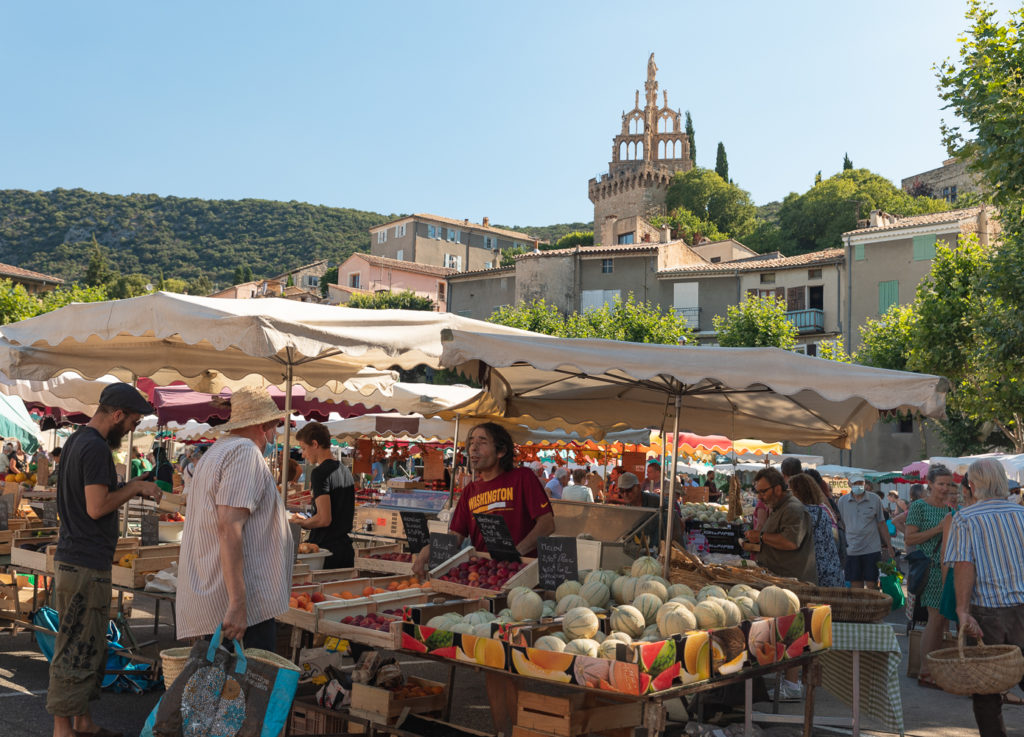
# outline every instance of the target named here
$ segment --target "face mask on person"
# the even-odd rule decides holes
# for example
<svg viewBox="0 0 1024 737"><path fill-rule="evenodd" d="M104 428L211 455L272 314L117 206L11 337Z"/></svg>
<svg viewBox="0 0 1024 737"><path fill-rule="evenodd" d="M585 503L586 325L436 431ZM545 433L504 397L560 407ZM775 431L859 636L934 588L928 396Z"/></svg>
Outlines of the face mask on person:
<svg viewBox="0 0 1024 737"><path fill-rule="evenodd" d="M852 485L851 489L851 493L857 496L862 496L865 492L867 488L863 485Z"/></svg>

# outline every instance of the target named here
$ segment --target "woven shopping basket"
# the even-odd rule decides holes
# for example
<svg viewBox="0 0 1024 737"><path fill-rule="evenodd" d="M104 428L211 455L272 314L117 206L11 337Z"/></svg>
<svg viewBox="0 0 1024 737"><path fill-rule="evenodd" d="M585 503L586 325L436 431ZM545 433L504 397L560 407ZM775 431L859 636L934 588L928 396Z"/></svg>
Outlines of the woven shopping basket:
<svg viewBox="0 0 1024 737"><path fill-rule="evenodd" d="M191 648L187 647L165 649L160 652L165 688L169 689L172 683L181 672L191 653Z"/></svg>
<svg viewBox="0 0 1024 737"><path fill-rule="evenodd" d="M888 595L872 589L853 589L842 587L820 587L808 585L795 584L787 586L800 598L803 605L826 604L831 607L833 622L878 623L884 621L892 607L892 598Z"/></svg>
<svg viewBox="0 0 1024 737"><path fill-rule="evenodd" d="M980 640L978 645L964 647L965 630L960 628L957 647L937 650L927 654L932 679L947 693L962 695L1002 693L1018 684L1024 676L1024 657L1020 648L1015 645L984 645Z"/></svg>

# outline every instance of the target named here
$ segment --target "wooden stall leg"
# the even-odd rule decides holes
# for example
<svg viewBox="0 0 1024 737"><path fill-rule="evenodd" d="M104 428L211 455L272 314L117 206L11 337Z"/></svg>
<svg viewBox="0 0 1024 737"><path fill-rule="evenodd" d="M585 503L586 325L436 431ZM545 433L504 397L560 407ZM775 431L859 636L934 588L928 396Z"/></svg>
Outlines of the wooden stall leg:
<svg viewBox="0 0 1024 737"><path fill-rule="evenodd" d="M815 705L815 689L820 683L820 664L818 659L813 659L804 665L802 675L804 686L805 695L804 712L804 722L803 737L812 737L813 733L814 703Z"/></svg>
<svg viewBox="0 0 1024 737"><path fill-rule="evenodd" d="M744 737L752 737L752 720L753 700L752 696L753 690L753 681L750 677L744 680Z"/></svg>
<svg viewBox="0 0 1024 737"><path fill-rule="evenodd" d="M509 675L502 674L488 669L485 675L485 683L495 732L500 732L510 736L516 719L518 689L517 680Z"/></svg>
<svg viewBox="0 0 1024 737"><path fill-rule="evenodd" d="M665 729L666 715L664 704L659 701L649 701L644 704L643 719L643 724L646 729L647 737L659 737Z"/></svg>
<svg viewBox="0 0 1024 737"><path fill-rule="evenodd" d="M852 653L852 737L859 737L860 733L860 652L855 649Z"/></svg>
<svg viewBox="0 0 1024 737"><path fill-rule="evenodd" d="M454 685L456 669L455 665L449 665L446 683L446 702L441 715L441 721L450 722L451 711L454 692Z"/></svg>
<svg viewBox="0 0 1024 737"><path fill-rule="evenodd" d="M158 635L160 617L161 599L156 597L154 600L154 620L153 631L154 635Z"/></svg>

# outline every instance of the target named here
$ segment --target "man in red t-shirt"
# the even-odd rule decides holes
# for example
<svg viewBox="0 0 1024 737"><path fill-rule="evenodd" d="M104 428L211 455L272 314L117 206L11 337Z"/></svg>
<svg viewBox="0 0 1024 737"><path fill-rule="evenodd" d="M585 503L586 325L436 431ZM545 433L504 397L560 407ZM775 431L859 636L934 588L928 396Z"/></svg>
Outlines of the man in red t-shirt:
<svg viewBox="0 0 1024 737"><path fill-rule="evenodd" d="M449 531L462 541L468 536L476 550L487 550L473 514L498 514L503 517L519 553L526 556L534 556L538 538L551 535L555 528L551 504L534 471L528 468L514 468L514 445L506 429L495 423L484 423L472 429L467 440L469 458L477 478L465 487L449 524ZM430 546L425 546L416 557L413 570L420 576L425 575Z"/></svg>

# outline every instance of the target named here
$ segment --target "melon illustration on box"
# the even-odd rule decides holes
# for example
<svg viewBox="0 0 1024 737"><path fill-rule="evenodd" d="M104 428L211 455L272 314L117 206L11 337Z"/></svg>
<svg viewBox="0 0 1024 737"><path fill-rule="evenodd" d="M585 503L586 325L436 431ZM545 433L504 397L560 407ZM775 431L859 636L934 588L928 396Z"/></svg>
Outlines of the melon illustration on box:
<svg viewBox="0 0 1024 737"><path fill-rule="evenodd" d="M750 661L759 665L769 665L775 663L777 655L775 644L775 624L773 619L767 618L759 618L745 623L747 648Z"/></svg>
<svg viewBox="0 0 1024 737"><path fill-rule="evenodd" d="M689 684L710 679L711 673L710 636L707 631L693 631L685 634L682 638L678 653L681 666L679 677L682 684Z"/></svg>
<svg viewBox="0 0 1024 737"><path fill-rule="evenodd" d="M651 678L650 683L641 693L664 690L670 687L681 671L681 665L677 657L678 645L676 638L671 638L661 642L636 644L636 649L638 656L638 662L643 672Z"/></svg>
<svg viewBox="0 0 1024 737"><path fill-rule="evenodd" d="M775 619L776 628L776 648L779 660L795 658L807 651L810 639L806 624L807 620L803 612L809 611L804 609L794 614L780 616Z"/></svg>
<svg viewBox="0 0 1024 737"><path fill-rule="evenodd" d="M710 631L711 647L711 658L712 672L717 675L731 675L742 669L747 662L747 640L742 626L731 626Z"/></svg>
<svg viewBox="0 0 1024 737"><path fill-rule="evenodd" d="M809 648L811 652L832 647L832 620L831 607L827 605L823 605L810 608L807 615L810 622L810 631Z"/></svg>

